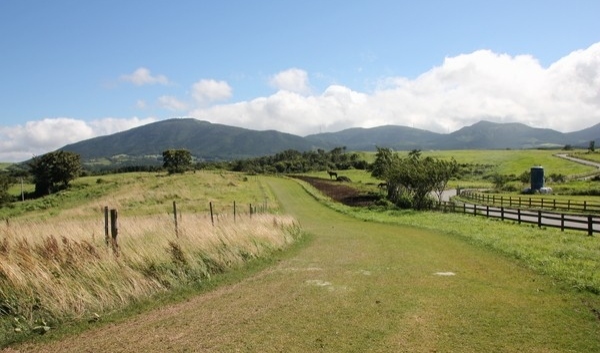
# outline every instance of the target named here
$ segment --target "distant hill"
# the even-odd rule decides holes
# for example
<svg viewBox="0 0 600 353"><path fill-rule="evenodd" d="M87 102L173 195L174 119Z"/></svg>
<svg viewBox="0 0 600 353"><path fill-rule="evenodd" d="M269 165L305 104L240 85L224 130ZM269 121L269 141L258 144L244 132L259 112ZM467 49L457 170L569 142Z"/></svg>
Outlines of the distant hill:
<svg viewBox="0 0 600 353"><path fill-rule="evenodd" d="M589 147L589 142L593 140L595 141L596 148L599 148L600 140L600 122L592 127L579 131L568 133L565 134L567 138L573 146L585 147Z"/></svg>
<svg viewBox="0 0 600 353"><path fill-rule="evenodd" d="M112 158L116 156L127 156L134 159L152 156L157 164L163 151L172 148L186 148L197 158L203 160L229 160L271 155L289 149L302 151L343 147L350 151L374 151L378 147L387 147L395 150L430 149L446 150L451 149L513 149L555 147L561 147L568 144L587 148L589 141L594 140L600 149L600 123L584 130L568 133L563 133L550 129L533 128L521 123L497 123L482 121L449 134L441 134L414 128L390 125L371 128L353 128L331 133L316 134L303 137L271 130L267 131L258 131L187 118L160 121L110 135L98 137L65 146L60 149L79 153L84 161Z"/></svg>
<svg viewBox="0 0 600 353"><path fill-rule="evenodd" d="M569 141L566 135L560 132L549 129L533 128L521 123L495 123L487 121L481 121L470 126L464 127L456 131L445 136L437 141L437 149L502 149L507 148L520 149L564 146Z"/></svg>
<svg viewBox="0 0 600 353"><path fill-rule="evenodd" d="M435 147L437 142L444 135L424 130L401 126L388 125L371 128L353 128L333 133L323 133L306 136L306 139L314 144L328 148L334 148L340 146L346 146L348 150L363 151L374 151L378 147L385 147L397 150L430 149Z"/></svg>
<svg viewBox="0 0 600 353"><path fill-rule="evenodd" d="M273 154L286 149L293 149L302 151L309 150L313 147L308 141L301 137L272 130L266 131L257 131L186 118L187 119L171 119L149 124L111 135L98 137L68 145L61 149L80 154L84 160L112 157L120 155L137 156L160 155L167 149L187 149L197 158L210 160L219 159L229 160Z"/></svg>

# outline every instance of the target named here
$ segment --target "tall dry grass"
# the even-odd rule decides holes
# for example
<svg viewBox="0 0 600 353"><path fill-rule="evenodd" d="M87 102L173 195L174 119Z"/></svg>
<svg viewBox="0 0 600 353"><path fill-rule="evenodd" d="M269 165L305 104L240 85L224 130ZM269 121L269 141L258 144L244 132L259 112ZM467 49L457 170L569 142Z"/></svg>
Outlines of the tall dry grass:
<svg viewBox="0 0 600 353"><path fill-rule="evenodd" d="M66 320L94 319L97 314L117 309L157 293L181 286L208 280L212 275L241 265L250 259L263 257L292 243L299 234L299 228L291 217L268 214L257 214L236 219L221 216L213 226L208 216L185 215L179 220L177 236L172 216L165 215L119 218L119 256L105 243L103 220L92 222L80 219L53 221L35 221L19 220L0 225L0 319L11 318L11 324L17 332L38 329L45 330Z"/></svg>

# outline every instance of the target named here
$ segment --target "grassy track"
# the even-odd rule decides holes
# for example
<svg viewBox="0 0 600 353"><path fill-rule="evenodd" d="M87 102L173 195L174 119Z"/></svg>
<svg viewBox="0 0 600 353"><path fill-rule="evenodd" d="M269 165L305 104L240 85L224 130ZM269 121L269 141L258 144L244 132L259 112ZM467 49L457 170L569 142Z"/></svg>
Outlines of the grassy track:
<svg viewBox="0 0 600 353"><path fill-rule="evenodd" d="M586 305L589 295L574 293L500 256L472 246L446 235L410 228L360 221L337 213L318 203L293 182L283 179L270 179L269 184L285 211L295 216L306 230L314 234L314 239L294 257L237 284L223 287L185 302L139 315L123 323L108 325L56 342L18 347L22 352L128 352L133 351L156 352L315 352L516 352L600 352L600 320ZM439 276L438 272L453 272L455 276Z"/></svg>

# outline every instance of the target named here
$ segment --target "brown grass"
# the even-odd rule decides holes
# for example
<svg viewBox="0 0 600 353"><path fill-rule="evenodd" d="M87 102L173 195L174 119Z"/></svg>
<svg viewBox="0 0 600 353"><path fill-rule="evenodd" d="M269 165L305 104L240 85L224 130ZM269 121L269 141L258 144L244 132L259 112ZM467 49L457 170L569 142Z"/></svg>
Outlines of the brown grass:
<svg viewBox="0 0 600 353"><path fill-rule="evenodd" d="M254 215L236 219L221 217L213 227L209 217L186 215L179 220L179 231L176 237L173 217L165 215L119 218L119 254L115 253L105 242L103 221L93 222L78 219L55 221L12 221L0 227L0 311L0 317L14 317L16 332L26 332L40 326L50 327L71 319L93 319L100 313L114 310L141 299L172 288L208 280L211 275L241 265L250 259L262 257L293 242L298 229L293 218L266 214Z"/></svg>

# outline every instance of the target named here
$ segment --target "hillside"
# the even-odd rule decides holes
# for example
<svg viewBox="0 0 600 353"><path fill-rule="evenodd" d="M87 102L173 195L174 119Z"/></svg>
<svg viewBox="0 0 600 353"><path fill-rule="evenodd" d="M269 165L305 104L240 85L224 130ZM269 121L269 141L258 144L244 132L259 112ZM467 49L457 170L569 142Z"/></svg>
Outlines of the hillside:
<svg viewBox="0 0 600 353"><path fill-rule="evenodd" d="M378 147L387 147L396 150L429 149L436 147L436 141L442 137L443 135L429 131L402 126L387 125L373 128L353 128L333 133L324 133L306 136L306 139L317 145L332 148L339 146L346 146L349 150L368 151L373 151Z"/></svg>
<svg viewBox="0 0 600 353"><path fill-rule="evenodd" d="M533 128L521 123L495 123L487 121L481 121L477 123L463 128L447 135L437 141L437 149L499 149L510 148L514 149L563 146L569 142L567 136L560 132L549 129Z"/></svg>
<svg viewBox="0 0 600 353"><path fill-rule="evenodd" d="M371 128L353 128L331 133L321 133L304 137L272 130L260 131L212 123L189 118L160 121L111 135L98 137L65 146L61 150L79 153L84 161L106 159L124 155L136 159L151 156L155 164L159 161L159 157L164 150L174 148L188 149L199 160L230 160L270 155L289 149L301 151L313 150L318 148L327 150L343 146L352 151L374 151L378 147L387 147L395 150L430 149L445 150L468 149L519 149L553 147L561 147L568 144L585 148L592 139L600 146L600 124L580 131L564 133L549 129L534 128L518 123L497 123L482 121L449 134L442 134L404 126L389 125Z"/></svg>
<svg viewBox="0 0 600 353"><path fill-rule="evenodd" d="M173 148L189 150L195 157L208 160L219 159L227 160L273 154L286 149L293 149L302 151L311 149L312 145L301 137L272 130L266 131L257 131L202 121L194 119L170 119L146 125L111 135L98 137L65 146L62 150L79 153L84 160L104 158L120 155L138 156L161 155L164 150Z"/></svg>

